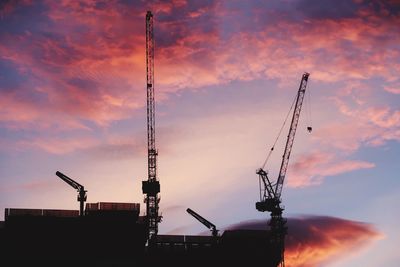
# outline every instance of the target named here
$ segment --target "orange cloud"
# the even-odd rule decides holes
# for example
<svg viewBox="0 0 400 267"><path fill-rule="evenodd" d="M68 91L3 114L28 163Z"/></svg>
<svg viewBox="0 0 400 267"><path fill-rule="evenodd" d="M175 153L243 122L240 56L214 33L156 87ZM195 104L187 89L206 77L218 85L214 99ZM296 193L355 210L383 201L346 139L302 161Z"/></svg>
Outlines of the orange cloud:
<svg viewBox="0 0 400 267"><path fill-rule="evenodd" d="M299 218L289 221L289 233L286 240L285 261L286 265L292 267L309 267L320 266L336 260L348 257L358 252L372 241L382 237L382 235L370 225L368 224L331 217L314 217Z"/></svg>
<svg viewBox="0 0 400 267"><path fill-rule="evenodd" d="M53 124L59 124L56 116L48 116L47 113L56 113L74 120L76 125L82 124L84 120L89 120L106 127L110 122L127 118L132 115L132 110L144 105L145 86L144 75L144 50L143 17L140 25L134 22L136 17L132 20L119 5L111 5L111 9L99 8L97 2L86 2L70 1L54 2L47 2L49 8L48 17L61 27L57 29L43 29L44 33L27 31L19 35L5 34L1 37L4 40L0 46L1 56L17 65L19 74L28 78L19 86L26 96L43 99L41 103L29 100L29 105L36 111L32 113L27 112L27 108L16 110L12 108L12 104L21 100L16 95L8 95L8 103L2 121L11 121L15 124L26 121L25 117L30 116L29 121L36 125ZM87 34L75 30L77 26L91 27ZM132 26L126 28L127 20L131 20ZM28 101L22 101L21 105L28 105ZM10 91L16 88L5 88ZM140 28L140 34L136 33Z"/></svg>
<svg viewBox="0 0 400 267"><path fill-rule="evenodd" d="M285 241L285 266L292 267L310 267L323 266L336 260L342 260L357 253L362 249L367 247L372 242L383 236L370 224L332 217L324 216L306 216L298 218L288 218L287 227L288 225L288 234ZM252 229L261 230L265 229L267 222L263 220L243 222L227 227L227 229Z"/></svg>

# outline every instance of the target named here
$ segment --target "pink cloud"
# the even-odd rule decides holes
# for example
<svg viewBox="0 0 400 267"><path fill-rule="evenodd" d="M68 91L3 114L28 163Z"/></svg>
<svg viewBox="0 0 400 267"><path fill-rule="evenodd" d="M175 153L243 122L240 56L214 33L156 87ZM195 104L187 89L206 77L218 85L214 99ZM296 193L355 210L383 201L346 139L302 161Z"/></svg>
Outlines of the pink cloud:
<svg viewBox="0 0 400 267"><path fill-rule="evenodd" d="M314 138L316 142L328 149L334 148L342 152L350 153L354 152L362 146L380 146L391 140L400 140L399 136L400 126L400 111L394 109L388 105L375 106L371 103L366 102L373 96L363 95L360 99L360 94L353 88L347 92L353 92L353 96L349 98L347 93L342 92L336 97L332 98L340 113L343 117L336 116L335 122L327 122L314 132ZM339 118L341 122L336 122Z"/></svg>
<svg viewBox="0 0 400 267"><path fill-rule="evenodd" d="M334 176L340 174L362 169L372 168L376 165L370 162L354 160L345 160L337 159L333 153L317 152L316 152L298 156L300 157L295 162L290 165L287 182L288 186L293 187L303 187L321 184L325 177Z"/></svg>
<svg viewBox="0 0 400 267"><path fill-rule="evenodd" d="M30 101L30 105L35 109L35 115L31 114L31 121L35 121L37 125L48 124L57 124L57 119L45 114L50 112L68 116L75 121L76 125L82 124L82 120L91 120L102 126L107 126L110 122L127 118L132 115L132 110L143 106L145 91L143 87L139 87L137 81L142 81L144 85L144 36L135 33L140 27L140 33L143 33L143 24L128 28L124 26L127 22L123 12L118 12L119 5L110 9L95 9L96 2L77 3L77 1L49 2L50 14L56 13L57 21L62 26L58 30L48 29L51 35L35 34L28 32L18 35L4 35L5 41L0 46L2 56L16 64L21 75L27 75L31 84L26 83L21 86L21 90L30 87L25 93L39 96L43 99L43 103L37 103ZM24 123L26 108L16 111L11 108L11 104L21 100L16 97L8 96L11 109L5 112L3 121L14 121L15 125L22 117ZM98 24L94 31L84 34L74 31L74 27L81 25L88 25L93 22ZM115 23L122 26L118 30L111 29ZM95 21L86 21L85 18L91 18ZM75 20L70 19L70 15L75 16ZM95 16L91 11L100 13ZM129 30L134 34L126 34ZM59 35L62 31L66 35Z"/></svg>
<svg viewBox="0 0 400 267"><path fill-rule="evenodd" d="M0 10L0 19L3 19L12 14L15 9L19 7L18 6L28 5L32 4L32 0L21 0L19 1L5 1L1 3Z"/></svg>
<svg viewBox="0 0 400 267"><path fill-rule="evenodd" d="M56 181L41 180L37 180L35 181L34 181L26 183L19 185L19 187L25 190L30 191L47 190L50 188L52 188L57 184Z"/></svg>
<svg viewBox="0 0 400 267"><path fill-rule="evenodd" d="M369 142L375 138L377 132L375 128L367 125L364 125L358 122L352 121L347 121L342 123L336 122L330 123L319 128L314 131L315 142L320 144L326 149L334 149L340 152L352 153L359 149L362 144Z"/></svg>
<svg viewBox="0 0 400 267"><path fill-rule="evenodd" d="M44 105L40 108L38 108L37 104L27 99L21 99L21 97L14 93L10 93L8 94L3 94L0 99L0 103L2 106L2 110L0 113L0 121L10 129L18 130L22 129L43 130L52 130L53 132L77 130L89 130L89 128L83 123L70 115L52 110L52 107Z"/></svg>
<svg viewBox="0 0 400 267"><path fill-rule="evenodd" d="M378 126L383 128L387 128L400 127L400 110L396 111L395 111L391 113L389 107L383 107L381 108L373 107L366 110L366 116L370 121Z"/></svg>
<svg viewBox="0 0 400 267"><path fill-rule="evenodd" d="M190 9L192 4L183 1L157 2L150 5L155 14L156 43L156 79L157 101L166 101L168 94L212 85L225 84L235 80L274 79L281 85L297 85L299 74L306 70L311 72L312 80L324 83L346 82L346 87L333 93L335 102L343 117L338 121L322 125L315 133L315 142L323 146L325 150L334 149L339 154L344 153L348 155L364 145L376 146L385 144L387 140L399 140L399 129L400 112L388 106L378 106L370 101L373 88L364 86L369 79L380 77L386 90L396 81L400 67L398 60L400 53L394 47L400 40L396 25L400 24L399 18L395 16L384 16L379 12L367 7L350 17L329 18L313 17L300 21L287 17L279 17L279 10L267 10L272 18L279 18L279 23L265 23L260 16L262 9L255 18L259 26L231 32L225 25L240 26L237 17L243 15L240 9L229 9L226 5L212 4ZM145 94L144 7L125 6L117 1L111 1L99 8L95 1L48 1L45 15L57 28L43 27L43 33L27 31L23 33L3 35L0 50L2 57L15 64L20 75L29 79L18 88L10 88L14 93L1 93L0 101L4 110L0 114L0 120L6 127L14 129L32 129L45 131L90 130L90 121L101 127L109 127L113 122L130 118L139 109L145 105ZM326 159L318 164L334 166L327 172L312 176L298 176L296 185L319 184L324 177L354 169L371 167L356 161ZM70 148L61 145L62 140L54 140L54 149L49 148L49 142L37 141L30 145L56 154L85 148L77 141L68 141Z"/></svg>
<svg viewBox="0 0 400 267"><path fill-rule="evenodd" d="M385 86L384 89L385 90L390 93L395 94L400 94L400 86L397 87Z"/></svg>
<svg viewBox="0 0 400 267"><path fill-rule="evenodd" d="M98 140L91 138L70 138L66 139L58 138L49 138L47 139L40 139L25 141L21 141L18 143L18 147L25 148L27 147L40 149L52 154L56 154L58 155L65 154L73 152L77 150L86 149L94 146L98 144Z"/></svg>
<svg viewBox="0 0 400 267"><path fill-rule="evenodd" d="M29 192L43 192L48 191L52 189L57 185L57 181L53 180L35 179L33 181L29 182L19 183L21 184L10 185L0 186L0 192L7 193L14 193L14 192L23 190Z"/></svg>
<svg viewBox="0 0 400 267"><path fill-rule="evenodd" d="M157 12L169 13L188 7L187 1L175 1L169 3L157 2L152 5L156 14L155 26L162 38L156 49L157 86L161 92L174 92L185 89L225 83L234 80L249 80L261 78L279 79L282 84L293 80L306 69L313 73L313 79L329 82L341 81L349 79L368 79L378 74L386 79L396 76L392 70L400 65L394 59L399 57L398 51L385 49L398 42L397 28L398 18L394 17L384 18L369 9L359 11L368 15L365 19L358 16L334 20L312 18L301 23L284 19L278 24L265 25L262 31L238 32L225 36L220 32L218 23L224 23L224 17L218 16L219 12L229 17L230 12L239 12L235 10L226 11L224 5L205 5L194 13L184 9L188 13L174 21L157 19ZM127 8L114 0L99 9L95 2L63 1L57 2L49 1L47 16L61 27L50 37L29 33L16 36L9 35L0 47L4 57L18 64L21 72L27 71L47 82L39 90L44 96L48 96L50 109L78 116L77 120L88 119L106 127L110 122L128 118L134 110L143 106L144 88L144 16L145 10L133 7ZM204 22L204 27L197 23L205 14L219 19ZM92 29L84 33L76 31L76 27ZM381 41L383 31L388 38ZM80 83L70 83L79 79ZM166 98L159 94L159 99Z"/></svg>

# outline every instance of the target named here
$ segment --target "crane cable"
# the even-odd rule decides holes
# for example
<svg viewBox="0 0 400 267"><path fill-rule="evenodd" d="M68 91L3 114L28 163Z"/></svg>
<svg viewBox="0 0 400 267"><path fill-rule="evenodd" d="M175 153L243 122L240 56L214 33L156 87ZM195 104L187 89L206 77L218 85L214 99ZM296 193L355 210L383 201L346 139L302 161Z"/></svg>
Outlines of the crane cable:
<svg viewBox="0 0 400 267"><path fill-rule="evenodd" d="M263 164L261 169L264 169L271 155L278 140L288 119L292 109L296 101L297 95L298 94L296 94L289 111L284 121L282 126L281 127L277 137L276 138L274 143L270 150L266 159Z"/></svg>

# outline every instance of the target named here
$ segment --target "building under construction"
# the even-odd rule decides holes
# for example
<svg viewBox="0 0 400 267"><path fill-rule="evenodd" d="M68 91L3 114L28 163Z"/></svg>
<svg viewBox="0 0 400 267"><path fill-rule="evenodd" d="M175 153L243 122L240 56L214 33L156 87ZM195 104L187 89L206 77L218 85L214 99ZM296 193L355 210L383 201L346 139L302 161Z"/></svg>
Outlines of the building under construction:
<svg viewBox="0 0 400 267"><path fill-rule="evenodd" d="M79 210L14 209L5 209L5 224L0 232L1 242L1 249L9 266L117 266L171 266L224 266L228 264L263 264L263 266L277 266L281 260L279 248L275 246L272 240L270 231L248 230L237 230L225 231L221 236L161 235L154 236L152 246L146 245L148 228L146 218L139 216L139 204L133 203L117 203L102 202L98 203L87 203L84 216L79 216Z"/></svg>
<svg viewBox="0 0 400 267"><path fill-rule="evenodd" d="M3 260L10 266L40 265L45 266L197 266L224 266L242 264L250 265L275 266L284 265L284 240L286 233L285 221L282 217L281 201L280 196L300 112L309 73L303 75L298 93L290 130L279 177L275 184L270 181L266 171L262 168L257 171L260 177L260 185L264 186L260 199L256 204L257 210L271 212L270 228L265 230L226 230L221 235L213 224L190 209L186 209L188 213L211 230L211 236L175 235L158 235L158 224L162 221L159 212L159 194L161 190L157 172L157 158L158 154L155 141L154 61L153 14L147 11L146 18L146 52L147 107L148 161L148 177L142 184L142 191L145 196L145 214L140 216L140 203L116 203L108 202L86 203L86 190L82 185L60 172L55 172L59 178L78 191L79 210L18 209L12 208L5 209L5 220L0 226L0 249L4 254Z"/></svg>

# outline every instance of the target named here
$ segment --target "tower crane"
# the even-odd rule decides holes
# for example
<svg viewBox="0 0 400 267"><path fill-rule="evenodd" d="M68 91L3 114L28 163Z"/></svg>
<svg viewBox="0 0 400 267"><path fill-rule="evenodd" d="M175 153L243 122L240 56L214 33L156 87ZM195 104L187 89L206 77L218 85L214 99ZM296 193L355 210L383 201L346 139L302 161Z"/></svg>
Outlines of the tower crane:
<svg viewBox="0 0 400 267"><path fill-rule="evenodd" d="M272 231L275 235L277 243L280 246L282 254L282 267L284 264L283 258L284 248L284 237L285 237L287 228L285 226L286 220L282 218L281 196L283 184L288 166L289 160L299 119L301 109L309 76L310 74L306 72L302 76L297 95L289 132L287 139L279 173L276 183L271 182L268 176L268 172L261 168L255 172L259 175L260 187L262 181L263 189L259 192L263 192L260 196L260 201L256 203L256 209L261 212L269 211L271 214L270 226ZM306 128L311 131L310 127Z"/></svg>
<svg viewBox="0 0 400 267"><path fill-rule="evenodd" d="M148 229L148 237L150 241L158 234L158 223L162 220L158 213L160 199L158 195L160 191L160 184L157 178L157 157L158 153L155 144L155 111L154 88L154 46L153 21L153 15L151 11L147 11L146 18L146 69L147 91L147 126L148 148L148 179L142 182L142 190L143 194L146 194L145 200L146 206L146 221Z"/></svg>
<svg viewBox="0 0 400 267"><path fill-rule="evenodd" d="M87 199L86 191L84 188L84 186L78 183L72 179L62 173L58 171L56 173L57 176L74 188L78 191L78 195L77 199L80 203L80 216L83 216L84 214L84 203Z"/></svg>
<svg viewBox="0 0 400 267"><path fill-rule="evenodd" d="M218 229L217 231L216 226L201 216L189 208L186 211L199 221L204 225L211 230L213 238L218 236Z"/></svg>

